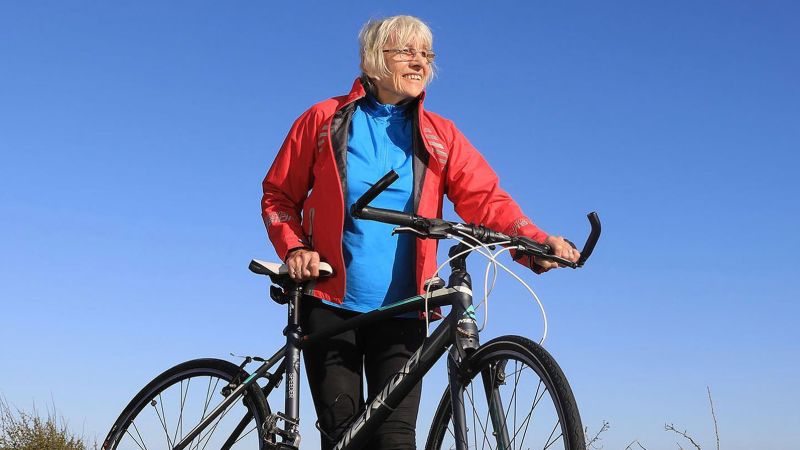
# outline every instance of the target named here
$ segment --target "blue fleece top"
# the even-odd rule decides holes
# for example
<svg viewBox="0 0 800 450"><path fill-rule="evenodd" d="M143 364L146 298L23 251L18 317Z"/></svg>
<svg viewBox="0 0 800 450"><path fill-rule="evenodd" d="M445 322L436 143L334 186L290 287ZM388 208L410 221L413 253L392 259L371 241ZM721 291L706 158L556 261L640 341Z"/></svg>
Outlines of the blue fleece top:
<svg viewBox="0 0 800 450"><path fill-rule="evenodd" d="M407 234L391 236L393 225L373 221L354 219L350 214L350 207L360 196L389 170L394 169L400 178L377 197L370 205L382 208L412 212L413 207L412 136L412 124L404 105L381 104L370 94L357 102L349 129L347 164L347 184L343 247L346 276L346 288L342 308L359 312L367 312L416 294L414 274L414 237Z"/></svg>

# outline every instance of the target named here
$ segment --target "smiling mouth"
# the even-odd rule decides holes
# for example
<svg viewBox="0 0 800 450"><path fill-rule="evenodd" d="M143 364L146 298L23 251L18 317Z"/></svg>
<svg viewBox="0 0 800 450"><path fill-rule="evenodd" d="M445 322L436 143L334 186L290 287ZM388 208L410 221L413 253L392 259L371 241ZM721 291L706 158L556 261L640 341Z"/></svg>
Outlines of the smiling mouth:
<svg viewBox="0 0 800 450"><path fill-rule="evenodd" d="M420 81L422 80L422 76L418 74L407 74L402 76L405 79L411 80Z"/></svg>

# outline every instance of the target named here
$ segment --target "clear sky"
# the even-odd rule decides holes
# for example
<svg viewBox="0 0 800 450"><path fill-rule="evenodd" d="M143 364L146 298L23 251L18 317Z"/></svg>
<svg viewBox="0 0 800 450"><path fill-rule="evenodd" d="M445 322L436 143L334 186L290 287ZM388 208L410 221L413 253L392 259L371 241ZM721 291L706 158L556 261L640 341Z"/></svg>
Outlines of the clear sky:
<svg viewBox="0 0 800 450"><path fill-rule="evenodd" d="M586 425L595 429L606 419L605 449L621 449L636 438L649 448L674 448L678 437L662 431L666 421L687 429L706 448L713 447L713 428L706 397L707 384L713 391L723 449L794 449L800 441L798 254L800 115L800 6L791 1L557 2L404 2L401 8L385 2L181 2L0 2L0 393L18 407L54 405L76 430L101 440L124 405L145 382L174 363L196 357L271 353L279 343L284 311L267 299L267 281L246 271L250 258L275 259L259 214L260 183L292 121L315 101L346 93L358 72L356 34L367 18L402 13L419 15L433 27L440 74L430 87L426 107L453 120L500 174L502 184L543 229L582 241L588 230L584 214L597 209L604 223L604 236L587 268L527 277L543 299L551 321L547 345L570 379ZM509 278L501 279L485 338L511 332L539 338L542 323L535 304ZM441 370L426 384L420 423L421 440L442 388ZM303 407L304 441L317 441L308 395Z"/></svg>

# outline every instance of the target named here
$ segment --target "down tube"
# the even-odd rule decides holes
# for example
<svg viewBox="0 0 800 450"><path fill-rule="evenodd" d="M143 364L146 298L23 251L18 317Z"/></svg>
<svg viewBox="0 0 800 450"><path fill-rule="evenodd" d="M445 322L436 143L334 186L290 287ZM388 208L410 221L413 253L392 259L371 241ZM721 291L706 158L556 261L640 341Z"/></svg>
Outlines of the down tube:
<svg viewBox="0 0 800 450"><path fill-rule="evenodd" d="M387 382L373 401L368 405L363 413L356 419L337 444L334 450L353 450L362 448L368 439L445 352L451 343L451 327L449 319L444 319L443 323L426 339L420 349L413 354L402 370Z"/></svg>

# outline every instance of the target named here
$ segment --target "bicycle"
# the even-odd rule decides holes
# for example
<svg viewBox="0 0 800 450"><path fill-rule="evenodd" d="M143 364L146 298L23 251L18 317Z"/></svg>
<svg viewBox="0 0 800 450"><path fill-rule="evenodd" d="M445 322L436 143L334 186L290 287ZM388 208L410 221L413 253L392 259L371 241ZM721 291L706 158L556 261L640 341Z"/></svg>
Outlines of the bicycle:
<svg viewBox="0 0 800 450"><path fill-rule="evenodd" d="M336 450L356 450L443 355L447 354L448 384L437 407L425 449L474 448L507 449L530 448L533 439L544 449L584 450L585 440L577 406L567 379L551 355L536 343L522 336L500 336L480 346L466 257L474 250L500 244L521 254L548 259L573 268L581 267L590 256L600 235L600 223L596 213L589 213L591 231L577 264L549 254L549 247L523 237L508 236L481 226L428 218L367 206L372 200L398 177L392 170L367 191L352 207L353 217L398 225L394 232L414 233L421 238L441 239L460 236L479 244L469 246L464 239L449 250L451 274L447 285L438 277L427 280L425 296L415 296L354 317L344 323L304 335L299 325L299 311L304 285L292 282L284 265L253 260L249 270L271 277L271 299L288 306L286 344L269 358L246 357L240 365L217 359L196 359L177 365L155 378L134 397L113 425L101 448L108 450L167 448L174 450L216 448L224 449L257 448L264 450L297 450L300 444L299 421L300 349L343 332L410 311L425 311L429 316L445 305L452 308L404 366L352 421L337 443ZM284 412L273 412L265 399L286 378ZM331 276L332 268L323 262L320 268L321 276ZM251 373L244 368L253 361L263 363ZM189 392L200 383L199 397L190 397ZM176 409L168 415L165 406Z"/></svg>

